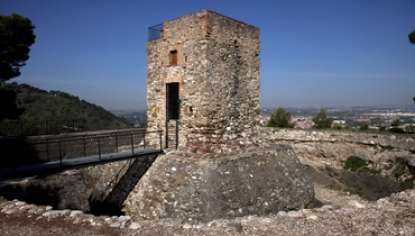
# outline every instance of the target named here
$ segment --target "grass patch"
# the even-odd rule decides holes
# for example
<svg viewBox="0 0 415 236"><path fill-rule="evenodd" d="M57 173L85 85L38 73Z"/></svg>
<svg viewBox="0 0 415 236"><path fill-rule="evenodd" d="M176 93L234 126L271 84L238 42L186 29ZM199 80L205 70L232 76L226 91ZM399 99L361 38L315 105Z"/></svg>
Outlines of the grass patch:
<svg viewBox="0 0 415 236"><path fill-rule="evenodd" d="M350 156L346 161L344 167L345 170L349 170L350 171L355 172L362 168L363 167L367 166L367 162L359 157L355 156Z"/></svg>
<svg viewBox="0 0 415 236"><path fill-rule="evenodd" d="M395 147L390 145L384 146L380 145L382 149L380 152L389 151L391 151L395 149Z"/></svg>
<svg viewBox="0 0 415 236"><path fill-rule="evenodd" d="M392 169L392 174L398 179L406 173L407 164L405 160L402 158L396 158L396 163L393 170Z"/></svg>
<svg viewBox="0 0 415 236"><path fill-rule="evenodd" d="M346 189L342 191L349 192L347 193L354 195L358 195L360 198L370 201L376 200L375 199L371 197L364 194L361 190Z"/></svg>
<svg viewBox="0 0 415 236"><path fill-rule="evenodd" d="M378 147L378 145L376 144L368 144L369 146L374 148L377 149Z"/></svg>
<svg viewBox="0 0 415 236"><path fill-rule="evenodd" d="M411 178L406 180L405 181L403 185L403 187L405 190L410 189L414 189L415 185L414 187L415 176Z"/></svg>
<svg viewBox="0 0 415 236"><path fill-rule="evenodd" d="M364 167L358 171L361 172L365 172L371 174L380 174L381 172L381 170L376 169L372 169L366 166Z"/></svg>
<svg viewBox="0 0 415 236"><path fill-rule="evenodd" d="M345 170L348 170L354 172L364 172L372 174L377 174L381 173L381 170L380 170L369 168L367 162L359 157L355 156L350 156L346 161L344 167Z"/></svg>
<svg viewBox="0 0 415 236"><path fill-rule="evenodd" d="M356 190L352 189L342 189L341 187L331 184L325 186L328 188L334 190L346 192L352 195L356 195L363 199L370 201L377 200L373 198L364 194L362 190L360 189Z"/></svg>
<svg viewBox="0 0 415 236"><path fill-rule="evenodd" d="M330 177L334 177L335 176L336 177L340 175L332 168L328 166L325 167L325 168L329 173Z"/></svg>

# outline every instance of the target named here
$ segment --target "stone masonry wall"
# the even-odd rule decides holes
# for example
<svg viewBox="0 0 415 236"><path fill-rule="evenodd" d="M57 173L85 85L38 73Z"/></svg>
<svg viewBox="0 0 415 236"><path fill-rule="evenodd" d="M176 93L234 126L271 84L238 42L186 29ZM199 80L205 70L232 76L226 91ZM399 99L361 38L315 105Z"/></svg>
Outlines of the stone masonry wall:
<svg viewBox="0 0 415 236"><path fill-rule="evenodd" d="M133 218L144 219L172 218L176 220L193 222L210 220L220 218L231 218L249 215L266 215L283 210L302 209L314 196L313 184L305 177L303 167L292 150L283 145L279 146L275 145L254 152L236 155L230 155L212 159L187 157L182 155L169 155L159 156L152 166L129 195L125 202L123 211L130 213Z"/></svg>
<svg viewBox="0 0 415 236"><path fill-rule="evenodd" d="M233 151L229 147L240 145L237 138L255 135L252 127L256 126L259 114L259 68L260 64L259 55L259 29L241 22L208 10L205 10L164 22L163 38L149 41L147 45L148 54L147 83L147 104L148 126L150 130L165 129L166 111L166 83L179 82L181 105L180 106L179 149L183 151L194 152L201 154L214 152L223 153ZM172 50L177 50L177 65L171 65L170 54ZM230 140L229 136L236 136ZM245 136L241 136L244 131Z"/></svg>
<svg viewBox="0 0 415 236"><path fill-rule="evenodd" d="M322 130L301 130L289 129L267 128L259 128L258 144L266 146L272 143L282 144L291 146L299 158L318 159L323 162L327 160L338 162L344 162L349 156L357 156L375 164L380 164L400 158L415 168L415 138L407 135L388 135L368 133L344 131Z"/></svg>

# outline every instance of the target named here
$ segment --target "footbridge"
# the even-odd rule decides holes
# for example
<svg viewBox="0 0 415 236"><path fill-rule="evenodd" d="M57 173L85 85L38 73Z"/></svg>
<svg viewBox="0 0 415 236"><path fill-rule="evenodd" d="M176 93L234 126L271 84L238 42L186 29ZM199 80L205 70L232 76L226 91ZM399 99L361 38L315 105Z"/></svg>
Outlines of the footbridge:
<svg viewBox="0 0 415 236"><path fill-rule="evenodd" d="M122 214L121 209L126 198L153 163L159 155L163 153L161 131L149 132L145 129L130 129L128 130L104 131L76 134L69 134L50 136L22 137L0 137L0 194L11 199L21 199L37 204L46 204L51 205L56 209L78 209L95 214ZM36 178L22 178L29 180L16 183L8 181L9 177L15 176L32 176ZM75 173L63 172L70 169L78 169Z"/></svg>
<svg viewBox="0 0 415 236"><path fill-rule="evenodd" d="M0 137L0 146L2 153L0 173L8 176L21 175L51 174L70 169L86 167L131 159L141 159L149 157L155 157L163 153L161 137L161 131L148 132L146 129L132 129L124 131L120 130L104 132L106 131L77 134L71 134L52 136L20 137ZM152 139L159 139L155 143L159 143L159 147L148 147L148 140L150 135Z"/></svg>

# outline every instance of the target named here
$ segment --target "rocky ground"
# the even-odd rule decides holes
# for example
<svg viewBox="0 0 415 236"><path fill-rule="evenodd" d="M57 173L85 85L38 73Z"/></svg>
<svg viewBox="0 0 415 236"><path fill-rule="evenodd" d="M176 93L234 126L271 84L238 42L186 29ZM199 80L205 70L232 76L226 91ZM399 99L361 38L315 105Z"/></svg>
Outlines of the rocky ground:
<svg viewBox="0 0 415 236"><path fill-rule="evenodd" d="M333 163L322 162L321 159L300 159L305 166L307 174L314 182L315 200L303 210L286 212L282 211L275 215L270 215L266 217L249 216L232 219L219 219L204 223L191 224L172 219L154 220L138 220L125 216L114 217L106 216L95 216L72 210L55 210L48 206L40 206L29 204L18 200L10 201L0 197L0 235L134 235L275 235L415 235L415 190L411 189L392 194L395 182L388 182L388 192L375 188L360 194L346 190L351 187L358 188L362 186L351 186L355 182L364 183L368 186L377 184L383 181L389 181L377 176L372 177L366 174L356 174L346 173L340 166Z"/></svg>
<svg viewBox="0 0 415 236"><path fill-rule="evenodd" d="M324 186L315 184L316 206L321 202L322 206L312 209L307 209L298 211L280 212L276 215L265 217L250 216L233 219L220 219L205 223L191 224L178 222L171 219L159 220L132 220L127 216L115 217L103 216L99 217L85 214L79 211L56 211L46 206L40 206L30 205L20 201L7 201L2 199L0 205L0 235L148 235L294 235L415 235L415 189L393 194L389 197L370 202L363 200L356 195L351 195L346 192L329 189Z"/></svg>

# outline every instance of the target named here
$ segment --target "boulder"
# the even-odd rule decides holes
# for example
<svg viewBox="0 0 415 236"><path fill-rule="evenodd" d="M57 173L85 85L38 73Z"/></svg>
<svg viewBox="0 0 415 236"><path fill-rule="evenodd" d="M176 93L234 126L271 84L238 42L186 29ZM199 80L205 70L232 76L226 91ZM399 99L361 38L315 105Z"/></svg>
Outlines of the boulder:
<svg viewBox="0 0 415 236"><path fill-rule="evenodd" d="M124 211L128 212L135 218L157 219L162 218L172 218L204 222L220 218L231 218L249 215L260 215L276 214L280 211L285 210L303 209L306 204L315 197L312 183L305 176L303 166L292 149L283 145L259 149L254 152L235 155L224 155L220 158L214 158L210 159L175 155L160 155L130 194L124 204Z"/></svg>

